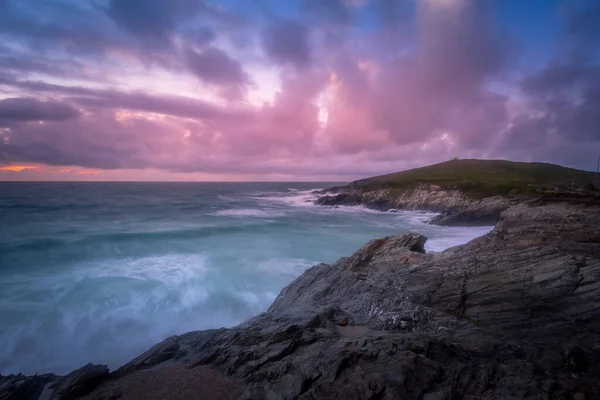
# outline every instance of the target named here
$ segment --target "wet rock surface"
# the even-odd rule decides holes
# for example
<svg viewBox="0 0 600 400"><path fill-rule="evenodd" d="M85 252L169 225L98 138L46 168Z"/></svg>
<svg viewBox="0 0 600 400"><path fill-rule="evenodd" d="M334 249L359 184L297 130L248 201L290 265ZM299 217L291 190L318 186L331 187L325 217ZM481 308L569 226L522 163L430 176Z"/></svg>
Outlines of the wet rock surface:
<svg viewBox="0 0 600 400"><path fill-rule="evenodd" d="M492 225L499 221L501 213L508 208L520 202L520 200L501 196L493 196L480 199L476 199L465 196L459 189L448 189L433 185L420 185L416 188L404 191L385 189L365 190L356 186L349 185L324 190L318 193L318 197L315 201L316 205L329 206L363 206L374 209L384 211L396 209L407 210L419 210L437 212L441 214L431 222L441 225L455 225L459 226L480 225Z"/></svg>
<svg viewBox="0 0 600 400"><path fill-rule="evenodd" d="M507 209L493 231L467 244L438 253L424 253L425 238L417 233L372 240L354 254L330 265L320 264L311 268L285 288L267 311L234 328L199 331L168 338L108 376L112 380L126 379L136 373L174 365L209 368L240 382L241 389L232 397L247 399L416 399L437 400L460 399L600 399L600 211L598 207L557 203L536 207L521 204ZM6 378L0 378L0 399L17 397L3 397ZM100 393L100 386L89 394L90 398ZM39 392L40 381L30 392Z"/></svg>
<svg viewBox="0 0 600 400"><path fill-rule="evenodd" d="M62 377L51 374L38 375L26 377L22 375L0 376L0 400L16 399L66 400L78 399L92 390L105 379L109 377L109 368L105 365L101 365L87 364L81 368L72 372L66 376Z"/></svg>

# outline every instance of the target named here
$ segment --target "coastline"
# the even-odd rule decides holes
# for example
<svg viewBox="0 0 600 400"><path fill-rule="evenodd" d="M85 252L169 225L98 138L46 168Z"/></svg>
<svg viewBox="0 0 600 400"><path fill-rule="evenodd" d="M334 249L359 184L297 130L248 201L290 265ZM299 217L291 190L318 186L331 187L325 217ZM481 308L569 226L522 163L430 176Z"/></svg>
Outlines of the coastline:
<svg viewBox="0 0 600 400"><path fill-rule="evenodd" d="M127 378L147 370L166 371L172 364L194 369L201 366L238 382L231 398L327 398L334 393L358 393L360 398L378 397L419 399L484 398L537 398L543 394L575 393L578 399L595 398L600 392L600 385L591 377L599 375L600 347L600 237L596 234L600 218L599 207L580 204L559 203L542 205L518 204L505 210L493 231L464 245L436 253L424 253L425 238L415 233L373 240L350 257L344 257L332 265L320 264L312 267L282 290L268 310L234 328L192 332L167 339L112 373L102 366L81 370L63 378L52 375L1 377L0 388L10 394L10 387L29 388L29 396L17 398L40 398L42 391L54 390L49 398L77 398L87 392L90 399L100 399L109 392L122 390ZM401 380L385 372L390 370L400 371Z"/></svg>
<svg viewBox="0 0 600 400"><path fill-rule="evenodd" d="M466 195L463 191L457 188L445 188L438 185L426 184L419 184L413 188L405 190L395 190L387 188L380 188L362 187L357 181L347 185L334 187L313 192L319 197L314 201L317 205L334 207L345 206L360 206L380 211L401 210L409 210L438 213L429 223L446 226L461 226L465 227L476 226L494 225L500 221L502 213L511 207L522 204L536 206L561 202L575 205L596 204L600 201L600 195L588 192L566 191L555 188L551 191L543 191L527 196L520 195L508 196L496 195L477 198Z"/></svg>
<svg viewBox="0 0 600 400"><path fill-rule="evenodd" d="M0 370L5 375L22 373L26 375L51 373L65 375L87 363L106 364L114 370L155 344L172 335L180 335L190 331L234 326L267 309L281 290L307 268L320 262L333 263L340 257L351 254L372 238L417 231L429 237L426 250L437 251L467 242L484 230L476 228L449 228L425 224L432 214L413 212L384 213L360 207L326 208L305 201L315 197L308 192L327 186L312 184L296 191L280 190L246 189L247 194L219 199L218 207L179 210L167 204L160 207L160 224L151 216L146 224L139 224L125 234L110 236L113 226L104 226L103 219L91 218L89 228L93 235L42 235L31 222L32 242L21 230L8 227L0 244L3 291L0 302L4 317L0 337ZM145 221L144 200L130 202L134 208L127 218ZM69 268L61 268L61 256L66 251L83 255ZM69 226L51 213L46 219L56 220L53 230L60 231ZM45 236L53 240L48 247L38 248L36 243ZM218 280L224 270L230 271L226 280ZM232 240L240 240L240 244L231 249ZM6 268L28 264L31 268ZM8 231L13 231L12 238L6 238ZM29 273L34 266L39 273ZM220 226L232 226L231 231Z"/></svg>

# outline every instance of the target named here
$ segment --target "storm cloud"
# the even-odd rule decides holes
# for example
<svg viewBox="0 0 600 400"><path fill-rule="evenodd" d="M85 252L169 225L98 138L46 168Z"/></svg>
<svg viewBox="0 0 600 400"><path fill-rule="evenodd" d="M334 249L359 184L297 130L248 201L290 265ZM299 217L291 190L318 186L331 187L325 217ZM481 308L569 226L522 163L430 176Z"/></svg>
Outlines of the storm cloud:
<svg viewBox="0 0 600 400"><path fill-rule="evenodd" d="M581 168L593 169L600 144L600 54L594 45L600 23L600 8L595 0L546 5L536 4L527 7L545 7L553 31L522 37L514 1L438 0L362 0L302 1L292 4L276 1L219 3L209 0L76 2L63 0L45 2L2 0L0 8L0 163L70 166L103 170L158 170L170 174L258 175L305 179L321 176L349 179L442 161L455 156L554 162ZM530 57L523 48L540 48L535 40L546 43L545 51Z"/></svg>

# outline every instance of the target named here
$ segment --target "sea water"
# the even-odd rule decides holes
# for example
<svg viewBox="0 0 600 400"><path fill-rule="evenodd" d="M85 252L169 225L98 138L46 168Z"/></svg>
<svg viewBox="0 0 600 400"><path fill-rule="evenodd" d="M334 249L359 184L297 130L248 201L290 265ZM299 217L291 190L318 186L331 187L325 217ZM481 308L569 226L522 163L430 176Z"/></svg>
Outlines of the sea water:
<svg viewBox="0 0 600 400"><path fill-rule="evenodd" d="M309 267L320 262L331 263L341 257L350 255L372 238L417 231L428 237L427 251L438 251L470 240L489 231L491 227L469 228L443 227L426 224L433 214L413 212L384 213L358 207L329 208L313 205L313 190L331 185L321 183L17 183L0 182L0 373L66 373L88 362L104 364L116 368L168 336L193 330L233 326L267 309L281 289Z"/></svg>

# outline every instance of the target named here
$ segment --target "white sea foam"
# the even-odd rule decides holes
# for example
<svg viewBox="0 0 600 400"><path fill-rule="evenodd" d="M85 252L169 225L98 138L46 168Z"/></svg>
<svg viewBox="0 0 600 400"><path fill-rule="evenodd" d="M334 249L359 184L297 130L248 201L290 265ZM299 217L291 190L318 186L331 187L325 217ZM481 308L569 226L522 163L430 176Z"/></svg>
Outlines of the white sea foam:
<svg viewBox="0 0 600 400"><path fill-rule="evenodd" d="M281 210L271 209L229 209L218 211L214 214L219 216L240 217L268 218L279 217L285 216L285 212Z"/></svg>
<svg viewBox="0 0 600 400"><path fill-rule="evenodd" d="M344 206L326 207L320 206L321 209L329 210L331 212L343 213L362 214L387 214L391 212L378 210L360 205L355 206Z"/></svg>
<svg viewBox="0 0 600 400"><path fill-rule="evenodd" d="M251 291L238 291L233 294L235 298L239 299L242 302L247 305L251 313L247 316L250 317L263 311L272 303L276 296L275 292L269 292L259 293Z"/></svg>
<svg viewBox="0 0 600 400"><path fill-rule="evenodd" d="M87 362L106 363L115 368L168 336L193 330L234 325L267 308L276 295L271 291L239 290L239 284L225 285L218 283L219 268L211 263L206 254L170 254L136 259L117 259L77 264L71 270L49 271L33 280L31 275L12 275L11 286L2 284L3 293L0 299L0 317L13 320L10 325L4 324L0 334L0 370L4 373L23 372L27 373L42 372L66 373ZM12 287L13 294L3 290Z"/></svg>
<svg viewBox="0 0 600 400"><path fill-rule="evenodd" d="M350 255L370 239L412 231L420 232L429 238L425 248L436 251L462 243L487 232L491 227L469 228L442 227L427 224L435 214L403 211L383 212L362 207L316 207L313 202L318 196L311 190L288 190L283 187L280 192L263 192L250 195L245 191L218 198L227 202L228 209L214 212L221 203L207 203L183 214L179 208L170 209L167 202L158 214L155 208L139 207L146 197L137 197L126 214L95 221L93 234L73 243L65 239L48 248L25 249L18 255L3 254L0 275L0 373L66 373L88 362L104 363L114 369L168 336L192 330L235 325L266 309L281 289L308 268L320 262L331 263L340 257ZM181 230L193 232L203 227L219 227L222 221L224 229L215 234L181 234ZM23 269L13 267L13 260L28 260ZM281 223L263 226L265 221L276 216ZM69 229L80 232L84 228L74 223ZM114 235L116 229L130 229L122 234Z"/></svg>
<svg viewBox="0 0 600 400"><path fill-rule="evenodd" d="M217 195L217 198L220 200L228 202L234 202L239 201L239 198L238 198L234 196L221 195Z"/></svg>
<svg viewBox="0 0 600 400"><path fill-rule="evenodd" d="M315 206L314 201L319 197L312 192L320 189L311 189L309 190L298 190L294 192L281 194L267 193L264 195L259 194L252 197L261 202L281 204L296 207L311 207Z"/></svg>
<svg viewBox="0 0 600 400"><path fill-rule="evenodd" d="M428 225L431 220L440 213L421 211L415 211L393 210L388 211L397 214L401 218L405 219L408 224L416 226L423 225Z"/></svg>
<svg viewBox="0 0 600 400"><path fill-rule="evenodd" d="M274 258L259 263L255 268L258 271L267 273L271 275L291 280L299 276L308 268L319 263L316 261L298 258Z"/></svg>
<svg viewBox="0 0 600 400"><path fill-rule="evenodd" d="M127 258L110 261L104 260L100 262L94 262L81 264L73 270L73 274L76 278L81 279L91 278L91 279L107 277L114 278L125 278L145 281L156 281L168 286L176 286L189 281L201 279L207 272L208 255L204 253L199 254L169 254L158 256L152 256L135 259Z"/></svg>
<svg viewBox="0 0 600 400"><path fill-rule="evenodd" d="M494 227L492 226L481 226L479 227L438 227L432 228L438 231L436 236L431 238L426 242L425 249L428 251L442 251L449 248L466 243L476 238L484 235L491 231Z"/></svg>

